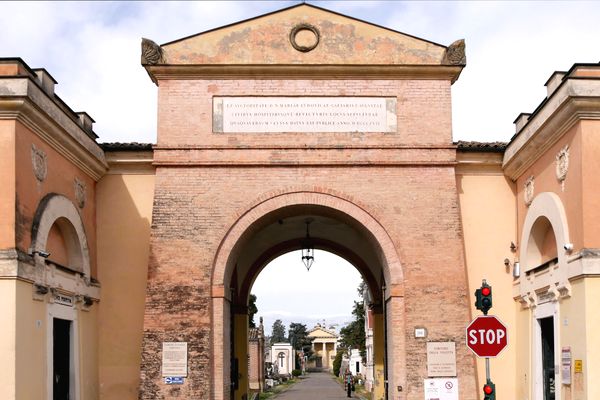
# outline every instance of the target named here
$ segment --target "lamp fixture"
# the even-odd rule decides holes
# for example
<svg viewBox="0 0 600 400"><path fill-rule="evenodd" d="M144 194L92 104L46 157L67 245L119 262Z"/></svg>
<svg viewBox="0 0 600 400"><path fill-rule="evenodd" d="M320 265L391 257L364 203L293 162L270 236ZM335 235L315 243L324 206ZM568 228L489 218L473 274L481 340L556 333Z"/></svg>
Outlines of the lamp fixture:
<svg viewBox="0 0 600 400"><path fill-rule="evenodd" d="M87 296L83 296L83 304L87 307L89 307L93 305L93 299L91 297Z"/></svg>
<svg viewBox="0 0 600 400"><path fill-rule="evenodd" d="M513 277L515 278L519 278L520 276L520 264L517 260L513 265Z"/></svg>
<svg viewBox="0 0 600 400"><path fill-rule="evenodd" d="M306 236L304 240L302 240L301 245L302 261L307 269L309 271L314 261L314 245L310 237L309 228L310 223L313 222L313 218L305 218L306 230Z"/></svg>
<svg viewBox="0 0 600 400"><path fill-rule="evenodd" d="M519 278L520 276L520 265L519 261L515 261L514 263L511 263L509 259L507 258L504 259L504 264L507 269L509 269L512 265L513 270L512 272L513 278Z"/></svg>

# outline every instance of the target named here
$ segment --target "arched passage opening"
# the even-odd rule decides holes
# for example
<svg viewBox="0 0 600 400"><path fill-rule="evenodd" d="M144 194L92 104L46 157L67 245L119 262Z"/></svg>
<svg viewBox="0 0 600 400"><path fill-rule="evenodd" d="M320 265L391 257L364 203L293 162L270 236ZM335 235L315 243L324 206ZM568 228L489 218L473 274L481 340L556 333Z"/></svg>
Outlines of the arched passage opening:
<svg viewBox="0 0 600 400"><path fill-rule="evenodd" d="M402 315L404 306L401 287L403 282L402 271L394 248L384 229L365 210L346 200L327 194L301 192L277 196L260 203L242 215L225 236L215 259L212 287L213 347L214 399L244 399L248 391L247 353L248 299L253 282L267 263L280 255L300 248L305 235L305 222L308 217L312 220L310 233L315 248L333 253L349 261L362 275L372 295L371 309L374 317L374 353L376 382L374 398L384 398L387 379L400 380L405 371L393 371L385 357L394 356L395 365L401 364L404 357L404 335L389 335L386 331L386 315ZM398 332L404 332L404 326L394 326Z"/></svg>
<svg viewBox="0 0 600 400"><path fill-rule="evenodd" d="M250 390L256 392L272 386L273 378L286 377L294 371L287 368L288 364L281 368L276 352L281 348L293 348L296 356L290 361L299 374L320 372L328 377L348 370L355 376L359 375L366 391L372 392L373 376L373 312L369 308L373 301L363 277L353 265L335 254L318 249L314 253L314 262L308 271L299 251L289 252L270 262L260 273L252 286L249 313L254 326L249 331L249 376ZM261 381L258 365L267 365L267 372ZM264 348L264 361L259 361L260 347Z"/></svg>

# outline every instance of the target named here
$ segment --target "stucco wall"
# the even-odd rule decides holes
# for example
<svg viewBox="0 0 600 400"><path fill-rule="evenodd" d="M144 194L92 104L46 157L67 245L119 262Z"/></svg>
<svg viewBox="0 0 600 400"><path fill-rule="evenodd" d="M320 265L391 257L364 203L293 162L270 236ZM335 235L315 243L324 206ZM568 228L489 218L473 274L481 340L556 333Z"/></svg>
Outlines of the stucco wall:
<svg viewBox="0 0 600 400"><path fill-rule="evenodd" d="M524 188L525 182L529 177L534 176L534 197L542 192L552 192L558 195L564 207L569 227L570 239L574 245L574 249L577 250L583 247L584 237L583 197L582 196L584 183L582 177L582 146L581 125L578 123L570 129L517 180L516 185L518 193L517 198L517 208L519 228L519 238L528 209L524 199ZM569 146L569 167L563 190L560 182L556 176L556 154L567 145Z"/></svg>
<svg viewBox="0 0 600 400"><path fill-rule="evenodd" d="M517 338L515 308L513 297L513 284L512 269L504 266L504 259L508 258L512 264L515 256L510 250L510 242L516 242L515 193L514 183L504 176L499 166L493 167L463 168L459 165L457 175L457 183L460 202L461 218L463 226L467 270L469 286L468 295L472 318L483 314L474 307L474 291L481 287L482 279L486 279L493 289L493 308L489 311L489 315L496 315L508 328L508 347L497 357L491 360L491 376L497 388L500 398L511 397L515 390L515 375L511 373L517 360ZM485 384L485 364L483 358L477 358L478 388Z"/></svg>
<svg viewBox="0 0 600 400"><path fill-rule="evenodd" d="M584 217L581 222L582 223L584 236L583 241L583 246L587 248L600 248L600 206L600 156L600 123L597 121L586 120L581 122L581 132L582 196L582 210Z"/></svg>
<svg viewBox="0 0 600 400"><path fill-rule="evenodd" d="M600 340L598 340L598 333L600 330L600 302L600 277L591 277L585 279L586 291L585 289L586 314L583 326L586 330L586 345L585 354L582 355L583 363L583 374L585 374L585 394L587 399L596 399L600 398L600 387L596 379L600 376Z"/></svg>
<svg viewBox="0 0 600 400"><path fill-rule="evenodd" d="M0 354L2 357L2 368L0 368L0 398L5 399L14 399L16 392L16 326L17 322L16 313L16 292L17 280L0 280L0 304L2 304L2 313L0 313L0 326L3 326L0 330Z"/></svg>
<svg viewBox="0 0 600 400"><path fill-rule="evenodd" d="M140 359L148 259L149 253L150 226L154 188L154 176L146 174L110 174L103 177L97 185L98 252L99 277L102 287L103 299L99 306L99 318L101 329L99 333L99 369L101 398L119 400L137 399L140 374Z"/></svg>
<svg viewBox="0 0 600 400"><path fill-rule="evenodd" d="M32 301L32 284L20 281L15 281L16 289L16 312L18 317L16 321L16 383L17 387L16 400L24 400L37 398L41 399L47 397L47 377L46 373L48 321L46 314L46 303L42 301Z"/></svg>
<svg viewBox="0 0 600 400"><path fill-rule="evenodd" d="M0 249L9 249L15 247L15 171L16 167L14 150L15 146L14 121L4 120L0 120L0 186L3 190L0 191Z"/></svg>
<svg viewBox="0 0 600 400"><path fill-rule="evenodd" d="M594 317L590 315L587 302L589 296L587 292L589 286L583 278L572 283L573 292L571 297L562 301L560 309L560 348L555 350L560 351L564 347L570 347L573 360L583 360L586 366L591 359L587 359L591 354L586 354L586 346L594 342L595 333L587 328L588 317L592 317L592 322ZM583 376L589 374L577 374L572 371L572 385L562 387L565 394L564 398L576 400L581 399L593 399L598 397L586 397ZM596 320L596 328L600 328L597 324Z"/></svg>
<svg viewBox="0 0 600 400"><path fill-rule="evenodd" d="M67 197L73 204L77 204L74 183L76 178L86 185L86 199L84 207L77 207L83 223L87 239L90 261L91 275L96 277L96 246L95 233L96 219L95 188L95 181L42 140L29 129L20 123L16 123L16 138L15 155L16 163L20 166L16 170L16 196L17 200L16 209L16 232L17 246L26 253L30 247L33 218L41 199L49 193L56 193ZM42 182L38 181L35 176L32 164L32 144L45 153L47 158L47 176ZM52 253L49 259L53 259Z"/></svg>

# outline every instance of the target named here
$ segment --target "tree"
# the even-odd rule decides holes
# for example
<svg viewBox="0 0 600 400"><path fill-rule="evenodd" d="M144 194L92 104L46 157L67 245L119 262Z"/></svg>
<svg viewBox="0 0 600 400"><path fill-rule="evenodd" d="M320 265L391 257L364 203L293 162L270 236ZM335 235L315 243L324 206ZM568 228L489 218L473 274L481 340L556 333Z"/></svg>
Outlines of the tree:
<svg viewBox="0 0 600 400"><path fill-rule="evenodd" d="M365 332L365 326L364 303L355 301L352 313L355 319L349 324L340 330L341 340L341 345L349 349L352 348L364 349L366 337Z"/></svg>
<svg viewBox="0 0 600 400"><path fill-rule="evenodd" d="M340 330L340 334L341 338L340 342L341 346L350 349L354 348L359 349L361 355L364 361L366 354L366 345L365 322L365 309L363 301L355 301L352 313L354 320L349 324ZM366 289L366 285L363 280L357 289L362 299Z"/></svg>
<svg viewBox="0 0 600 400"><path fill-rule="evenodd" d="M311 351L311 340L308 336L307 328L305 324L297 323L290 323L288 333L288 337L290 342L295 350L301 350L305 355L309 356ZM300 368L300 361L298 357L298 353L296 353L296 368Z"/></svg>
<svg viewBox="0 0 600 400"><path fill-rule="evenodd" d="M258 311L256 304L257 297L253 294L250 294L249 299L248 311L249 323L249 327L251 328L255 328L256 326L255 322L254 321L254 316Z"/></svg>
<svg viewBox="0 0 600 400"><path fill-rule="evenodd" d="M273 324L272 327L272 331L270 341L271 345L275 344L276 343L284 342L286 341L285 332L285 326L281 320L277 319Z"/></svg>
<svg viewBox="0 0 600 400"><path fill-rule="evenodd" d="M332 365L334 376L339 376L341 371L340 371L344 352L342 349L338 349L334 360Z"/></svg>
<svg viewBox="0 0 600 400"><path fill-rule="evenodd" d="M308 345L309 349L311 345L311 341L308 336L307 328L305 324L297 323L290 323L288 333L288 337L295 350L304 350Z"/></svg>
<svg viewBox="0 0 600 400"><path fill-rule="evenodd" d="M368 287L365 281L363 279L357 288L357 291L360 297L360 298L364 299L364 295L368 289Z"/></svg>

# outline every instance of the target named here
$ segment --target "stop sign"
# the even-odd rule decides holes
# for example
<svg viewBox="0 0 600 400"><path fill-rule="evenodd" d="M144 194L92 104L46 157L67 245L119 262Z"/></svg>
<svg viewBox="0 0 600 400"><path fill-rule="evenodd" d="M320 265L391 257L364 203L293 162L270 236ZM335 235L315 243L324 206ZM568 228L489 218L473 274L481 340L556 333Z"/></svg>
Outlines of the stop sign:
<svg viewBox="0 0 600 400"><path fill-rule="evenodd" d="M507 346L508 340L506 327L499 319L494 316L479 316L472 321L466 328L466 344L478 357L495 357Z"/></svg>

